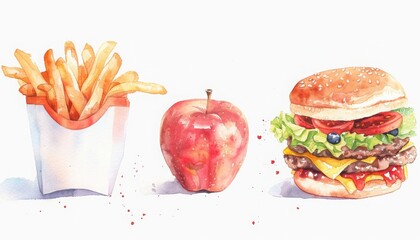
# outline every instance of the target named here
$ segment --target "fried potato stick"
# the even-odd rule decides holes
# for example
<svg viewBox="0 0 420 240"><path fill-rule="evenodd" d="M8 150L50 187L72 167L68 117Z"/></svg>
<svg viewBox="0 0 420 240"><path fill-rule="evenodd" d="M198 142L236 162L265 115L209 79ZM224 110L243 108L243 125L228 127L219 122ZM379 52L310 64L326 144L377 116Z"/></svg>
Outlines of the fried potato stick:
<svg viewBox="0 0 420 240"><path fill-rule="evenodd" d="M78 113L80 114L83 110L87 102L86 98L83 95L78 86L76 77L73 74L73 73L63 58L59 58L56 62L57 67L60 73L61 79L62 79L64 88L66 93L70 100L70 101Z"/></svg>
<svg viewBox="0 0 420 240"><path fill-rule="evenodd" d="M23 70L22 68L16 67L12 67L2 66L2 70L5 76L7 77L16 79L24 81L26 83L30 83L29 79L28 79L26 74Z"/></svg>
<svg viewBox="0 0 420 240"><path fill-rule="evenodd" d="M103 68L108 57L114 48L116 44L117 43L112 41L108 41L103 43L100 47L98 51L94 62L91 70L87 78L83 84L81 90L81 91L85 97L85 98L89 99L91 95L94 84L96 80L99 76L102 71Z"/></svg>
<svg viewBox="0 0 420 240"><path fill-rule="evenodd" d="M54 94L55 94L55 100L54 104L56 108L57 113L65 118L70 119L69 113L67 105L66 95L65 95L63 83L61 79L60 71L58 69L55 63L55 60L52 49L49 49L44 55L44 62L46 70L48 74L49 79L49 83L52 85Z"/></svg>
<svg viewBox="0 0 420 240"><path fill-rule="evenodd" d="M104 67L103 70L97 80L93 89L92 94L83 111L79 119L84 119L88 117L97 112L101 104L104 91L106 85L108 85L117 74L122 64L122 60L118 53L114 53L112 57Z"/></svg>
<svg viewBox="0 0 420 240"><path fill-rule="evenodd" d="M20 86L19 91L22 94L29 97L30 96L36 96L36 94L35 90L31 84L24 84Z"/></svg>
<svg viewBox="0 0 420 240"><path fill-rule="evenodd" d="M39 86L38 85L46 83L46 82L37 66L32 61L30 55L22 51L23 50L16 49L15 54L14 54L16 58L17 59L32 85L33 86L37 96L45 96L45 93L37 88Z"/></svg>
<svg viewBox="0 0 420 240"><path fill-rule="evenodd" d="M65 60L70 69L72 70L73 74L78 80L78 85L80 86L81 84L79 79L78 78L79 74L79 67L78 58L74 43L70 41L66 41L64 45Z"/></svg>
<svg viewBox="0 0 420 240"><path fill-rule="evenodd" d="M83 50L82 49L82 54L81 52L83 62L87 75L91 72L92 67L95 60L95 54L94 50L92 46L86 43Z"/></svg>
<svg viewBox="0 0 420 240"><path fill-rule="evenodd" d="M123 93L146 92L144 93L155 94L162 94L162 95L167 93L167 90L161 85L156 83L146 82L125 82L120 84L119 84L111 88L106 97L108 97L116 95Z"/></svg>

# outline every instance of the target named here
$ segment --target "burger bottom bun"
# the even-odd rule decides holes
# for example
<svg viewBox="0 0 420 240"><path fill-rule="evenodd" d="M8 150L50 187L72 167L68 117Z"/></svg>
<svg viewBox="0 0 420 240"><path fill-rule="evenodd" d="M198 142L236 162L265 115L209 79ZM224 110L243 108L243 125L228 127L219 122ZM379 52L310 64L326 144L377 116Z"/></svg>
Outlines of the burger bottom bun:
<svg viewBox="0 0 420 240"><path fill-rule="evenodd" d="M386 194L397 190L400 188L402 183L401 180L397 180L393 185L389 186L386 185L385 181L381 180L373 180L366 183L364 189L361 191L357 190L351 194L347 191L345 187L338 181L333 179L325 178L318 180L308 177L300 177L297 171L294 175L294 181L297 186L303 191L314 195L327 197L348 198L353 198L355 199L364 198Z"/></svg>

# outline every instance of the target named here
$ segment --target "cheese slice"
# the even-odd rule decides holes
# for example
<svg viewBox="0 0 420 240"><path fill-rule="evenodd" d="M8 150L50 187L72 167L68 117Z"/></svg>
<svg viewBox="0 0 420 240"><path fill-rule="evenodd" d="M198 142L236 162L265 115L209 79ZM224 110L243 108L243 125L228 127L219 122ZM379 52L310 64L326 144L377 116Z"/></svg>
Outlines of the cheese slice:
<svg viewBox="0 0 420 240"><path fill-rule="evenodd" d="M302 153L298 153L294 151L287 147L283 152L286 155L290 155L295 156L304 157L312 161L313 164L326 176L332 179L336 179L346 188L349 193L356 191L356 187L353 181L349 178L345 178L340 176L341 172L351 164L358 161L362 161L366 163L371 164L376 160L376 157L370 157L360 160L350 158L342 159L336 159L328 157L319 157L315 156L308 152ZM382 176L372 174L366 178L366 182L377 179L383 179ZM404 151L413 146L413 142L408 142L399 152ZM404 165L404 173L407 179L407 169Z"/></svg>
<svg viewBox="0 0 420 240"><path fill-rule="evenodd" d="M409 141L406 145L403 146L399 152L402 152L413 146L414 146L413 142Z"/></svg>
<svg viewBox="0 0 420 240"><path fill-rule="evenodd" d="M343 170L351 164L359 160L349 158L343 159L340 160L328 157L318 157L313 155L308 152L302 153L293 152L290 148L286 148L283 152L284 154L302 157L305 157L311 160L313 163L323 174L332 179L336 179L340 174ZM368 158L361 160L367 163L372 164L376 158L374 157L368 157Z"/></svg>
<svg viewBox="0 0 420 240"><path fill-rule="evenodd" d="M357 190L356 186L352 179L348 178L341 177L340 175L336 177L336 181L337 180L345 187L347 191L351 194L355 191Z"/></svg>

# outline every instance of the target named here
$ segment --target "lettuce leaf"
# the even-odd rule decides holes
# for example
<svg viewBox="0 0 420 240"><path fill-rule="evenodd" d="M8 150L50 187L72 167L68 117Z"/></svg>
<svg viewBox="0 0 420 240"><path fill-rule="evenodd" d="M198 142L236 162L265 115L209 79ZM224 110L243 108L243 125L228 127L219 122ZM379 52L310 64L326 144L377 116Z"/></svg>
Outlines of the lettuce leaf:
<svg viewBox="0 0 420 240"><path fill-rule="evenodd" d="M294 122L293 114L289 114L282 112L271 121L270 130L278 141L282 142L290 138L290 145L295 146L300 145L306 148L310 152L321 151L326 150L330 151L333 156L338 157L343 153L342 147L346 146L350 149L353 150L359 147L365 147L371 151L376 146L382 144L391 144L394 136L389 134L382 134L365 136L364 134L345 132L341 134L341 141L337 144L332 144L327 141L327 135L321 132L317 129L307 129L297 125ZM394 137L403 138L415 136L416 119L412 108L400 108L393 111L399 112L404 117L401 125L398 129L398 135Z"/></svg>
<svg viewBox="0 0 420 240"><path fill-rule="evenodd" d="M415 131L416 125L416 120L413 108L400 108L393 111L398 112L403 116L403 120L401 125L398 130L399 130L399 136L404 137L411 137L416 135Z"/></svg>

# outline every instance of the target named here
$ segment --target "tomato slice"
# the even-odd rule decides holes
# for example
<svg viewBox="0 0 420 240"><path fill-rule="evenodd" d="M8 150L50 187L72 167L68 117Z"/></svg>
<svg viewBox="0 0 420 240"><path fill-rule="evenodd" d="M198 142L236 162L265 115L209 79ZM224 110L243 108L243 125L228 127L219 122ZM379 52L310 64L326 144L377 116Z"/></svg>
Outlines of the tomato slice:
<svg viewBox="0 0 420 240"><path fill-rule="evenodd" d="M370 117L365 118L356 120L352 131L358 133L358 134L371 135L386 133L397 128L401 125L402 121L402 115L397 112L382 112Z"/></svg>
<svg viewBox="0 0 420 240"><path fill-rule="evenodd" d="M327 134L334 132L338 134L342 134L341 133L350 131L353 127L354 123L354 121L341 121L325 120L313 119L312 122L314 126L324 133Z"/></svg>
<svg viewBox="0 0 420 240"><path fill-rule="evenodd" d="M295 124L308 129L313 129L314 127L312 123L312 119L311 117L299 115L295 114L294 116L294 120Z"/></svg>

